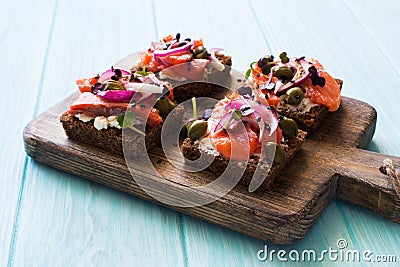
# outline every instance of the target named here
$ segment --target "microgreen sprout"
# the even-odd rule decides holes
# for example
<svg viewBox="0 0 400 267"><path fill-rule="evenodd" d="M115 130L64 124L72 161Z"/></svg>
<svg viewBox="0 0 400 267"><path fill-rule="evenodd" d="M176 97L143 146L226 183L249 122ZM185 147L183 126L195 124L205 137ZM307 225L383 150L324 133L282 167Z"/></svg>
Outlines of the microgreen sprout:
<svg viewBox="0 0 400 267"><path fill-rule="evenodd" d="M136 71L135 74L138 75L143 76L147 76L154 73L150 72L152 71L147 71L147 67L148 66L144 65L141 71Z"/></svg>
<svg viewBox="0 0 400 267"><path fill-rule="evenodd" d="M124 129L128 128L136 132L137 133L142 135L145 136L145 133L142 131L133 126L133 123L136 117L134 113L132 111L128 110L125 114L126 115L120 114L117 118L117 120L122 129Z"/></svg>

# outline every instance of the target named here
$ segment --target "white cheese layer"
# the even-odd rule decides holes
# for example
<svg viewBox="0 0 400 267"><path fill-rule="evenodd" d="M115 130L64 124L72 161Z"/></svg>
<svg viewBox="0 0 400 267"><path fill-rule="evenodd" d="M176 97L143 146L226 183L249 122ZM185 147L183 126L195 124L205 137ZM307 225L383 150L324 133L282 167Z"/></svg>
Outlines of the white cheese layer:
<svg viewBox="0 0 400 267"><path fill-rule="evenodd" d="M88 122L94 119L93 117L88 116L84 114L77 114L74 116L80 120L80 121L84 122Z"/></svg>
<svg viewBox="0 0 400 267"><path fill-rule="evenodd" d="M284 99L285 97L285 95L284 95L280 97L281 99L280 103L278 105L278 111L280 107L281 108L290 109L288 110L299 112L297 113L303 114L309 112L312 107L319 106L318 104L313 103L309 97L304 97L300 103L299 105L292 105L285 103Z"/></svg>
<svg viewBox="0 0 400 267"><path fill-rule="evenodd" d="M84 122L88 122L92 120L94 120L94 127L98 130L106 129L109 127L113 127L119 129L121 129L121 127L118 122L117 117L118 116L111 116L107 117L103 116L98 116L94 118L94 117L87 116L84 114L77 114L74 116L80 120L80 121Z"/></svg>
<svg viewBox="0 0 400 267"><path fill-rule="evenodd" d="M199 150L204 153L206 153L210 155L218 156L219 155L218 151L216 151L211 142L211 139L208 137L204 138L199 141Z"/></svg>

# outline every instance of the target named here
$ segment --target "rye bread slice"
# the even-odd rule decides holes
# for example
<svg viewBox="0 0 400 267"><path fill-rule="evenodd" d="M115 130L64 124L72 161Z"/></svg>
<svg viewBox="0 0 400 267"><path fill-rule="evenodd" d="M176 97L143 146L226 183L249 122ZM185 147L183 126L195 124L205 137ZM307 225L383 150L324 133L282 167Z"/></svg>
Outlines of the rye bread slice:
<svg viewBox="0 0 400 267"><path fill-rule="evenodd" d="M154 127L146 126L145 135L146 133L145 141L146 151L143 151L141 142L143 142L142 136L127 128L126 131L132 131L132 134L124 135L125 149L125 156L124 154L122 142L122 129L118 129L114 127L110 127L106 129L99 130L95 129L93 120L85 123L67 112L66 112L60 116L60 120L67 135L70 139L90 146L102 149L115 155L134 158L143 156L154 147L160 146L161 142L161 131L163 123L160 124ZM184 108L181 106L177 106L171 116L173 116L173 120L177 120L181 121L183 118Z"/></svg>
<svg viewBox="0 0 400 267"><path fill-rule="evenodd" d="M327 107L319 105L320 106L314 106L307 112L298 112L290 108L289 104L285 105L279 105L277 110L279 114L292 119L295 120L299 128L309 133L313 132L319 127L326 116L329 112ZM341 79L336 79L336 81L339 85L341 89L344 81L340 80Z"/></svg>
<svg viewBox="0 0 400 267"><path fill-rule="evenodd" d="M307 133L303 131L299 130L297 137L292 140L283 142L280 144L286 154L286 158L278 164L273 163L270 169L268 164L261 164L260 168L266 168L266 177L260 188L266 189L270 187L276 178L300 149L302 144L306 137ZM203 152L204 157L211 157L215 153L214 151L204 152L199 150L199 140L194 140L186 137L181 147L182 155L188 160L198 160ZM239 183L247 186L249 185L255 171L260 160L260 156L252 155L249 160L244 173ZM215 173L216 177L222 174L228 165L229 160L220 155L216 155L214 160L208 168L211 172ZM237 161L233 163L238 166L242 163Z"/></svg>
<svg viewBox="0 0 400 267"><path fill-rule="evenodd" d="M232 62L231 56L216 54L217 58L222 64L226 66L223 71L219 71L215 69L211 68L207 76L206 81L202 82L188 82L184 84L181 83L183 82L175 81L172 79L163 79L169 82L173 86L174 94L174 99L179 103L183 102L194 97L209 96L212 91L223 91L228 86L227 82L230 77L230 73Z"/></svg>
<svg viewBox="0 0 400 267"><path fill-rule="evenodd" d="M74 116L66 112L59 118L69 139L82 143L86 145L102 149L115 155L124 156L122 142L122 129L119 129L112 127L106 129L98 130L94 127L94 121L84 122ZM145 143L147 151L160 144L160 136L162 127L162 123L157 126L153 127L146 126L146 134ZM143 137L136 133L134 133L124 140L126 142L129 155L133 157L139 157L145 155L146 151L141 151L137 149ZM126 130L130 131L132 130L128 129Z"/></svg>

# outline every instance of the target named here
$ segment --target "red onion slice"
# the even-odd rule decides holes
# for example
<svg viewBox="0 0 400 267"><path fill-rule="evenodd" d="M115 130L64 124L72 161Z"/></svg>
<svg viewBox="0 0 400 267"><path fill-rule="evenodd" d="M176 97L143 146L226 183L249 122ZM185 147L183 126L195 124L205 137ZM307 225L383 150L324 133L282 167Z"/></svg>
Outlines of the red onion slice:
<svg viewBox="0 0 400 267"><path fill-rule="evenodd" d="M259 139L261 143L265 132L265 127L268 123L270 130L269 136L271 136L276 130L278 126L279 121L277 116L274 111L269 109L268 106L262 104L254 101L242 99L243 98L238 98L226 105L225 110L233 109L225 114L222 118L218 123L214 130L216 132L222 129L231 117L234 110L240 110L244 105L248 106L253 110L252 114L248 114L247 116L242 117L242 121L246 121L247 122L254 126L256 125L260 130ZM254 114L254 116L251 115Z"/></svg>
<svg viewBox="0 0 400 267"><path fill-rule="evenodd" d="M311 74L310 74L308 69L313 65L306 60L301 58L300 62L302 70L298 70L298 62L297 64L292 61L287 64L291 67L293 67L296 69L295 78L294 82L289 81L279 88L275 89L275 94L278 96L282 95L292 88L301 85L308 78L309 78ZM303 71L302 72L299 76L298 73L299 71Z"/></svg>
<svg viewBox="0 0 400 267"><path fill-rule="evenodd" d="M165 45L161 42L151 42L151 50L162 50L164 46Z"/></svg>
<svg viewBox="0 0 400 267"><path fill-rule="evenodd" d="M254 118L247 116L245 117L243 117L242 120L243 122L247 122L249 124L255 129L260 129L260 125L259 124Z"/></svg>
<svg viewBox="0 0 400 267"><path fill-rule="evenodd" d="M238 98L234 100L225 106L226 111L228 109L235 109L240 110L243 105L245 105L249 104L251 106L248 102L247 104L245 100L241 98ZM252 101L247 101L250 102Z"/></svg>
<svg viewBox="0 0 400 267"><path fill-rule="evenodd" d="M97 93L97 97L98 96L105 100L113 102L125 103L130 102L135 93L134 91L124 90L110 90L106 91L100 91Z"/></svg>
<svg viewBox="0 0 400 267"><path fill-rule="evenodd" d="M215 69L217 69L219 71L223 71L225 68L225 66L220 62L216 56L216 54L222 52L220 51L224 51L223 50L219 48L212 48L209 50L210 56L208 58L212 63Z"/></svg>
<svg viewBox="0 0 400 267"><path fill-rule="evenodd" d="M138 92L155 93L161 94L163 92L163 88L162 86L144 83L127 83L123 85L126 90Z"/></svg>
<svg viewBox="0 0 400 267"><path fill-rule="evenodd" d="M269 124L270 130L269 136L271 136L276 130L278 126L279 121L275 113L266 106L261 104L257 102L249 101L251 106L254 110L254 113L259 124L260 130L259 139L261 143L261 141L264 135L265 129L265 124Z"/></svg>
<svg viewBox="0 0 400 267"><path fill-rule="evenodd" d="M217 124L214 130L214 134L215 133L219 131L222 130L229 120L231 119L233 111L229 111L231 112L226 113Z"/></svg>
<svg viewBox="0 0 400 267"><path fill-rule="evenodd" d="M158 57L154 56L155 61L160 64L166 67L168 67L172 64L164 57Z"/></svg>
<svg viewBox="0 0 400 267"><path fill-rule="evenodd" d="M140 94L140 98L139 96L138 99L134 99L136 100L136 103L144 102L152 97L154 97L154 94L153 93L145 92L141 92L137 94Z"/></svg>
<svg viewBox="0 0 400 267"><path fill-rule="evenodd" d="M139 76L138 79L143 83L147 83L154 84L159 85L157 84L162 84L162 82L154 75L156 74L150 74L146 76Z"/></svg>
<svg viewBox="0 0 400 267"><path fill-rule="evenodd" d="M163 50L156 50L153 52L154 54L155 59L168 56L182 53L190 51L191 47L194 45L194 41L192 41L188 43L181 47L173 48L175 49Z"/></svg>
<svg viewBox="0 0 400 267"><path fill-rule="evenodd" d="M221 48L210 48L209 51L209 53L214 54L219 54L225 50Z"/></svg>
<svg viewBox="0 0 400 267"><path fill-rule="evenodd" d="M116 75L114 71L115 71L115 69L111 69L109 70L108 70L102 73L98 81L100 83L101 83L107 80L110 80L112 76ZM130 75L131 73L129 71L121 69L118 69L121 71L122 75Z"/></svg>

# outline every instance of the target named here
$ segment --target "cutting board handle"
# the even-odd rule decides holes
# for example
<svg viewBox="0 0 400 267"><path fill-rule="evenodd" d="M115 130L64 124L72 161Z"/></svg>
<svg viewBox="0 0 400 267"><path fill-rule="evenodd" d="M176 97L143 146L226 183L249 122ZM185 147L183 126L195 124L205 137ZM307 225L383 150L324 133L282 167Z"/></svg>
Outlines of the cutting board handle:
<svg viewBox="0 0 400 267"><path fill-rule="evenodd" d="M337 158L340 162L336 171L338 178L337 196L342 199L364 207L393 221L400 223L400 158L377 153L356 148L341 148Z"/></svg>

